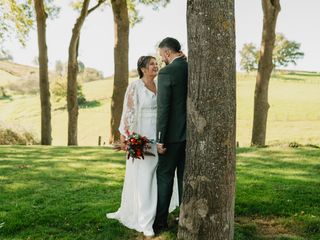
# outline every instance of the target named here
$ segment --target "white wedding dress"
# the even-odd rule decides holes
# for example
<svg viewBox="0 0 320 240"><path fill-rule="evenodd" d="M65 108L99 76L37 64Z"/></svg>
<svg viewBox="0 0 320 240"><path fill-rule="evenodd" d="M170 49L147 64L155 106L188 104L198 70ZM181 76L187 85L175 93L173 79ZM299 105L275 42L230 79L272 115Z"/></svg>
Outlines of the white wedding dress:
<svg viewBox="0 0 320 240"><path fill-rule="evenodd" d="M122 192L121 205L117 212L107 214L107 218L119 220L125 227L141 232L146 236L153 236L154 232L152 226L155 219L157 204L157 184L156 171L158 160L156 148L156 144L152 144L151 152L157 156L145 156L145 160L135 159L130 159L126 161L126 167L124 183ZM125 96L122 116L119 130L121 134L127 136L127 129L130 133L135 132L150 139L156 140L156 121L157 103L156 96L153 92L146 88L143 81L140 79L131 83L128 87ZM179 204L177 182L175 177L173 193L170 206L170 211L173 211Z"/></svg>

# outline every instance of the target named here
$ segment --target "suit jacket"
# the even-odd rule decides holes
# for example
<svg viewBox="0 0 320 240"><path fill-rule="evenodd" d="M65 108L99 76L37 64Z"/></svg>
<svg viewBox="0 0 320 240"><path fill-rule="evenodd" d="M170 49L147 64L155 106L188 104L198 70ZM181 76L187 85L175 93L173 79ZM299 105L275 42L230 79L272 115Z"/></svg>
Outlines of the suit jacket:
<svg viewBox="0 0 320 240"><path fill-rule="evenodd" d="M171 143L182 142L186 140L186 112L187 92L188 70L188 64L186 60L180 57L175 59L172 63L160 70L158 77L157 102L157 143Z"/></svg>

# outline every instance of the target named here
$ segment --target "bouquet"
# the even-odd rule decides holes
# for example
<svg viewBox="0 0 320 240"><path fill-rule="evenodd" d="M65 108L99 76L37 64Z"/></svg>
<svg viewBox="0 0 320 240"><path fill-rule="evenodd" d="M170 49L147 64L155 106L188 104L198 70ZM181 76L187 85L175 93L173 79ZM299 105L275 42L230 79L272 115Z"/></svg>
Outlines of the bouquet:
<svg viewBox="0 0 320 240"><path fill-rule="evenodd" d="M126 141L124 143L126 144L127 158L128 160L130 157L134 159L133 160L137 158L138 159L144 159L145 154L146 155L154 156L156 155L152 153L147 150L151 148L150 144L154 143L154 140L151 140L144 136L142 136L134 132L130 134L128 131L128 137ZM122 149L118 146L114 148L118 150Z"/></svg>

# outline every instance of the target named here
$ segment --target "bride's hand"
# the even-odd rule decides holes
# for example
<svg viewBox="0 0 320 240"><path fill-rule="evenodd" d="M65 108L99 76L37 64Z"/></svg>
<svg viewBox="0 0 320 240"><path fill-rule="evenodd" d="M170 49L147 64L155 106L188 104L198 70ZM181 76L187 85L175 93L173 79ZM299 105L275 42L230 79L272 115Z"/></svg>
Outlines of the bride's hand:
<svg viewBox="0 0 320 240"><path fill-rule="evenodd" d="M126 151L127 149L126 143L125 142L121 142L120 146L121 150Z"/></svg>
<svg viewBox="0 0 320 240"><path fill-rule="evenodd" d="M145 146L146 151L147 150L152 148L152 145L149 143L148 142Z"/></svg>
<svg viewBox="0 0 320 240"><path fill-rule="evenodd" d="M126 143L121 143L123 142L119 143L120 142L116 143L113 145L113 149L117 151L123 150L124 151L128 150L127 149Z"/></svg>
<svg viewBox="0 0 320 240"><path fill-rule="evenodd" d="M120 138L120 144L118 141L118 143L114 145L114 149L119 151L121 150L126 151L127 149L127 144L125 136L121 135Z"/></svg>

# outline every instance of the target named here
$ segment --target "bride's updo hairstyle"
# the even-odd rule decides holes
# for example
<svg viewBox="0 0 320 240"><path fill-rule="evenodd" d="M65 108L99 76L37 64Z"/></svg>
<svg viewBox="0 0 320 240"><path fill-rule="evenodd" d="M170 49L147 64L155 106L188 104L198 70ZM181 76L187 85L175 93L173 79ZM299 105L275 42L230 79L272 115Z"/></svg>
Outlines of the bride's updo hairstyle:
<svg viewBox="0 0 320 240"><path fill-rule="evenodd" d="M156 59L155 57L151 56L141 56L138 60L137 65L137 69L139 76L140 80L144 75L142 71L142 68L147 68L149 64L151 59Z"/></svg>

